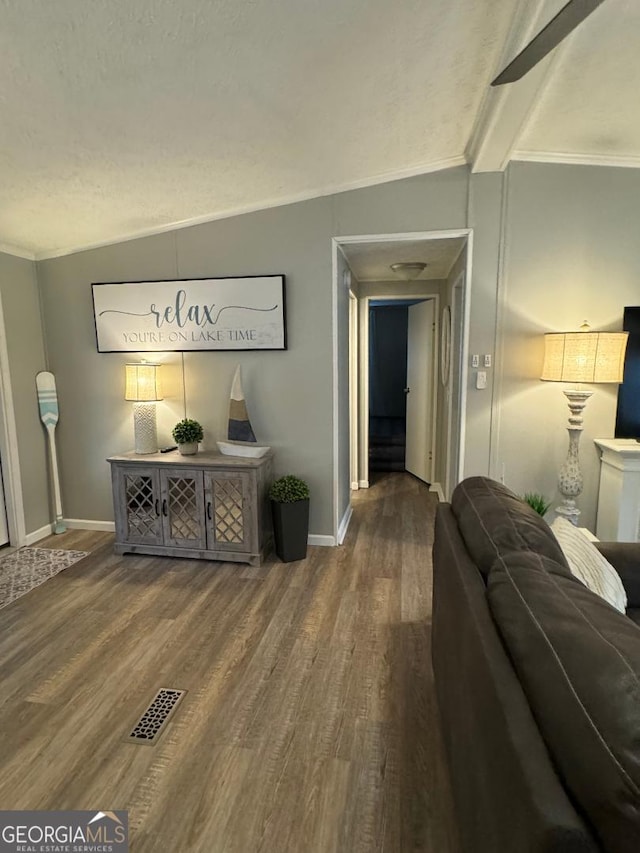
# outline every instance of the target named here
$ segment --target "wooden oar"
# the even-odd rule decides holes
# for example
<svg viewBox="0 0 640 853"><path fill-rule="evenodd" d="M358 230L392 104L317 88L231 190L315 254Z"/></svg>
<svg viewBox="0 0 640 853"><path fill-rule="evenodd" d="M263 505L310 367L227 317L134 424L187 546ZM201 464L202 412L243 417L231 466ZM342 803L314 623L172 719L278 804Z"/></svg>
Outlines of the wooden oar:
<svg viewBox="0 0 640 853"><path fill-rule="evenodd" d="M58 420L58 404L55 379L51 372L41 372L36 375L36 382L40 417L48 432L53 483L54 487L55 511L54 533L58 534L66 531L66 526L63 521L59 477L55 439L54 433Z"/></svg>

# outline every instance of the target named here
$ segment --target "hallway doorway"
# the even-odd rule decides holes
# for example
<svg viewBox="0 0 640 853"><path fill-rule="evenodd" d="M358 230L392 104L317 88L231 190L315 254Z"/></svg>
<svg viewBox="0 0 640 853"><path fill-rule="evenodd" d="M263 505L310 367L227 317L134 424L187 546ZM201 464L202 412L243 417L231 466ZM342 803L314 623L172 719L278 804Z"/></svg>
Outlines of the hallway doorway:
<svg viewBox="0 0 640 853"><path fill-rule="evenodd" d="M369 471L407 471L428 484L432 481L436 406L434 374L436 368L435 339L435 319L438 296L424 299L369 299L369 370Z"/></svg>
<svg viewBox="0 0 640 853"><path fill-rule="evenodd" d="M400 301L384 300L372 300L369 305L369 471L404 471L406 447L406 407L408 312L408 305Z"/></svg>
<svg viewBox="0 0 640 853"><path fill-rule="evenodd" d="M337 333L334 338L334 448L336 541L341 542L350 517L350 492L369 487L371 470L402 471L410 471L445 501L464 471L466 394L468 369L467 360L472 250L472 230L447 231L334 238L334 313ZM418 380L427 380L426 402L417 405L419 425L413 434L407 419L407 403L418 403L416 377L400 378L396 383L404 382L405 399L389 411L378 410L375 388L371 387L369 358L371 327L370 309L401 302L428 307L430 314L430 336L425 335L423 352L419 358ZM445 311L452 321L447 339L450 370L443 374L442 324ZM407 265L418 269L420 274L406 276L396 273ZM409 364L409 350L395 357L397 362ZM418 449L413 460L412 435ZM351 491L345 494L343 483L348 483Z"/></svg>

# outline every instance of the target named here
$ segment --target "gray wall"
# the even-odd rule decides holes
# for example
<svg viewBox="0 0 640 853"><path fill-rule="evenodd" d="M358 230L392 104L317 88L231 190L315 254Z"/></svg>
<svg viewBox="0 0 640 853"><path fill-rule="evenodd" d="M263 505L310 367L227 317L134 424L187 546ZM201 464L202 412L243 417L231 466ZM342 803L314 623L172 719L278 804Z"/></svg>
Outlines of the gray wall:
<svg viewBox="0 0 640 853"><path fill-rule="evenodd" d="M339 194L332 197L334 235L339 236L349 236L465 228L467 218L468 167L459 167L452 169Z"/></svg>
<svg viewBox="0 0 640 853"><path fill-rule="evenodd" d="M569 412L561 383L542 382L538 379L542 361L544 332L577 329L586 318L595 330L620 330L624 305L640 305L640 241L638 237L638 200L640 196L640 170L595 167L516 164L509 168L508 179L505 264L501 292L502 377L499 401L500 421L496 439L494 470L504 468L506 484L517 491L539 490L551 497L557 496L556 478L567 451L566 425ZM584 476L584 491L579 503L583 510L581 524L594 529L599 480L599 457L593 438L613 436L617 386L596 385L585 411L580 455Z"/></svg>
<svg viewBox="0 0 640 853"><path fill-rule="evenodd" d="M31 261L0 253L0 293L2 301L11 383L11 391L14 405L26 529L28 533L39 529L51 521L46 433L40 421L35 382L36 373L46 368L45 354L35 264Z"/></svg>
<svg viewBox="0 0 640 853"><path fill-rule="evenodd" d="M235 363L242 363L245 392L258 439L275 447L277 473L295 472L309 481L312 492L310 529L312 534L333 535L333 504L331 236L464 227L466 218L467 169L460 168L240 216L38 263L51 368L56 374L61 405L78 414L72 426L60 423L59 446L63 472L62 485L67 517L106 520L113 519L106 457L132 446L132 407L123 400L123 365L137 354L98 354L95 347L90 282L282 273L287 276L287 316L289 351L270 353L186 353L187 414L201 421L205 430L205 445L213 446L225 431L229 390ZM338 293L340 436L339 514L345 509L349 498L348 441L348 293ZM171 426L183 415L178 356L168 353L169 393L159 408L160 441L168 442Z"/></svg>
<svg viewBox="0 0 640 853"><path fill-rule="evenodd" d="M408 305L384 305L370 308L369 319L369 412L372 417L392 417L405 419L407 402L404 390L407 378Z"/></svg>
<svg viewBox="0 0 640 853"><path fill-rule="evenodd" d="M486 390L476 390L475 385L475 370L468 365L469 373L467 388L466 430L464 476L487 475L493 415L499 411L496 364L499 358L496 348L496 330L497 292L500 269L501 240L504 214L502 201L504 177L502 173L473 174L470 179L469 216L469 225L473 228L471 297L471 320L469 334L469 354L492 354L494 367L487 370L487 386ZM492 473L499 478L502 469L498 466Z"/></svg>
<svg viewBox="0 0 640 853"><path fill-rule="evenodd" d="M96 352L90 282L282 273L286 274L288 346L287 352L211 352L185 353L187 413L201 422L205 432L204 447L215 448L215 440L226 436L229 391L236 364L242 364L244 390L257 439L274 447L276 474L295 473L307 480L311 489L311 533L332 534L332 384L330 200L320 199L41 262L39 272L51 365L57 376L61 402L79 415L71 430L60 425L60 453L64 463L63 489L68 517L103 520L113 518L106 457L132 446L132 406L123 400L125 362L138 359L137 354L100 354ZM183 414L179 354L166 354L168 385L165 402L158 404L160 443L169 443L171 428Z"/></svg>
<svg viewBox="0 0 640 853"><path fill-rule="evenodd" d="M131 406L123 400L123 364L138 355L99 355L95 348L90 283L97 281L272 273L287 274L289 351L284 353L188 353L185 357L188 414L204 422L207 446L224 435L229 387L236 362L241 362L251 418L260 440L275 446L278 473L294 472L308 479L312 488L311 533L333 534L332 335L336 332L339 344L339 457L338 510L341 515L348 502L347 294L338 289L336 330L332 318L332 237L473 227L470 352L494 354L487 392L476 392L469 372L465 474L489 473L518 491L535 488L555 497L557 472L566 451L566 405L560 386L538 381L544 331L577 327L586 317L596 329L620 328L623 306L640 302L637 280L640 258L636 213L640 187L640 170L515 163L506 174L470 175L464 167L223 220L38 263L50 367L56 373L61 407L59 439L66 516L93 519L113 518L106 456L132 446ZM49 519L43 475L46 460L33 389L33 375L45 365L32 263L3 258L0 268L0 284L6 315L23 457L23 484L27 498L28 529L36 529ZM600 465L592 438L613 435L616 389L599 385L587 407L582 447L585 482L583 523L593 526ZM161 441L169 441L170 428L183 414L179 354L166 354L168 393L159 410Z"/></svg>

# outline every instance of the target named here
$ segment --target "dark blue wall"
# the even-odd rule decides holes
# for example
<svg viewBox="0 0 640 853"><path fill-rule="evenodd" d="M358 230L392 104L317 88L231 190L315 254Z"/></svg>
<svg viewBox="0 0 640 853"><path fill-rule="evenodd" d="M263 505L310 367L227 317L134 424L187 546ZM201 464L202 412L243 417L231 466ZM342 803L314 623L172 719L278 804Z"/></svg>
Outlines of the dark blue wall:
<svg viewBox="0 0 640 853"><path fill-rule="evenodd" d="M403 390L406 385L407 365L407 349L408 305L370 307L369 364L370 417L406 417L406 398Z"/></svg>

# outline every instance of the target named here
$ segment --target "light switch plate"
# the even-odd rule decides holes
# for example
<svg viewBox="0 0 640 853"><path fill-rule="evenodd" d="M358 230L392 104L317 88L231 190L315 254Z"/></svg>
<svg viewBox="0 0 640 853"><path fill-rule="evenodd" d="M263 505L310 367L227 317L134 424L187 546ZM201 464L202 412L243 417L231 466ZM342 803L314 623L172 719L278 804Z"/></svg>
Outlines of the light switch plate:
<svg viewBox="0 0 640 853"><path fill-rule="evenodd" d="M485 371L478 371L476 377L476 387L478 390L482 390L486 389L487 383L487 375Z"/></svg>

